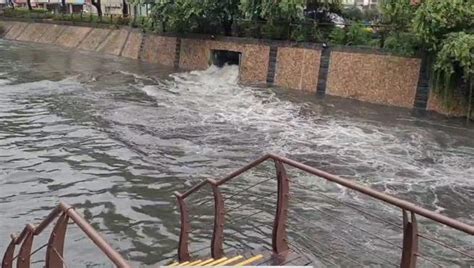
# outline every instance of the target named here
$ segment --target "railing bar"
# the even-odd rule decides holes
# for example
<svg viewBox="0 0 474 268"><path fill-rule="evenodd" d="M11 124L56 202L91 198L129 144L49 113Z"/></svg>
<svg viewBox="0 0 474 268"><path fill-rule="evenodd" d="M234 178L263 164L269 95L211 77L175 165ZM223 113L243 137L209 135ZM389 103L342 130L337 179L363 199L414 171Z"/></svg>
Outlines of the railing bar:
<svg viewBox="0 0 474 268"><path fill-rule="evenodd" d="M271 158L271 155L265 155L263 156L249 164L235 171L222 179L218 181L218 185L221 185L245 172L250 169L257 166L268 159Z"/></svg>
<svg viewBox="0 0 474 268"><path fill-rule="evenodd" d="M429 210L421 207L412 203L398 198L385 193L383 193L369 187L361 185L353 181L351 181L317 169L290 159L273 154L267 155L274 160L278 160L296 168L335 183L372 197L400 208L406 210L451 227L469 234L474 235L474 227L467 224Z"/></svg>
<svg viewBox="0 0 474 268"><path fill-rule="evenodd" d="M214 200L212 197L211 199L204 201L194 206L197 206L198 207L210 202Z"/></svg>
<svg viewBox="0 0 474 268"><path fill-rule="evenodd" d="M260 229L255 227L255 232L261 234L262 236L266 236L270 233L264 233L266 232ZM234 231L236 232L229 233L226 235L231 236L241 233L240 231ZM266 244L270 245L272 244L264 240Z"/></svg>
<svg viewBox="0 0 474 268"><path fill-rule="evenodd" d="M68 267L65 261L61 255L56 249L57 248L52 247L53 252L59 257L65 267L68 268Z"/></svg>
<svg viewBox="0 0 474 268"><path fill-rule="evenodd" d="M275 179L272 177L267 179L266 179L262 181L252 185L236 193L235 193L229 197L225 198L226 200L230 200L234 197L254 187L266 182Z"/></svg>
<svg viewBox="0 0 474 268"><path fill-rule="evenodd" d="M263 213L266 213L266 211L260 210L259 211L253 214L247 215L242 216L235 219L227 219L231 222L237 223L235 222L239 220L244 220L256 215Z"/></svg>
<svg viewBox="0 0 474 268"><path fill-rule="evenodd" d="M59 204L63 207L63 209L67 214L76 224L97 246L102 252L106 254L111 261L118 267L122 268L126 268L130 267L129 265L117 251L110 246L94 228L71 207L63 203Z"/></svg>
<svg viewBox="0 0 474 268"><path fill-rule="evenodd" d="M16 260L19 256L19 252L17 255L12 258L12 261Z"/></svg>
<svg viewBox="0 0 474 268"><path fill-rule="evenodd" d="M29 228L28 227L24 227L24 228L19 235L15 237L15 242L13 242L17 245L21 243L24 239L29 231ZM12 236L13 238L13 235Z"/></svg>
<svg viewBox="0 0 474 268"><path fill-rule="evenodd" d="M193 254L201 251L205 249L208 249L209 247L210 246L206 246L204 247L203 247L194 251L190 252L190 254Z"/></svg>
<svg viewBox="0 0 474 268"><path fill-rule="evenodd" d="M369 251L367 251L366 254L379 259L386 263L387 263L396 267L399 267L399 264L396 264L377 255L372 253ZM347 243L347 244L351 245L355 247L358 247L359 245L346 239L341 236L338 236L333 234L333 237ZM297 216L292 216L301 220L305 220L301 217ZM311 228L310 226L308 229ZM295 229L294 231L296 231Z"/></svg>
<svg viewBox="0 0 474 268"><path fill-rule="evenodd" d="M251 250L249 251L257 249L251 246L246 245L242 245L238 246L230 243L228 241L224 241L224 248L225 250L229 250L229 249L235 252L240 250L244 252L249 250ZM264 249L264 244L263 247Z"/></svg>
<svg viewBox="0 0 474 268"><path fill-rule="evenodd" d="M442 246L446 248L456 252L469 258L474 259L474 256L471 255L455 248L443 242L436 239L422 234L418 234L418 236L430 241L437 244Z"/></svg>
<svg viewBox="0 0 474 268"><path fill-rule="evenodd" d="M194 186L190 189L181 195L183 199L187 198L189 195L195 192L204 186L208 184L207 180L204 180L202 181L198 184Z"/></svg>
<svg viewBox="0 0 474 268"><path fill-rule="evenodd" d="M33 255L48 245L48 243L45 243L45 244L41 246L32 252L31 252L29 256L32 256Z"/></svg>
<svg viewBox="0 0 474 268"><path fill-rule="evenodd" d="M59 205L53 209L50 213L35 229L35 230L34 234L37 235L41 233L62 211L63 213L63 211L60 205Z"/></svg>
<svg viewBox="0 0 474 268"><path fill-rule="evenodd" d="M394 242L389 241L384 238L365 230L352 224L338 218L326 212L307 203L299 199L292 197L296 200L299 200L301 203L306 205L328 216L346 224L359 230L363 232L379 239L382 241L386 242L386 243L398 248L402 249L402 247L393 243Z"/></svg>
<svg viewBox="0 0 474 268"><path fill-rule="evenodd" d="M258 228L255 228L255 232L263 236L265 236L265 237L269 235L269 233L266 233L262 230ZM243 232L237 231L233 231L235 232L225 234L228 236L231 236L242 233ZM262 240L263 245L261 246L263 246L267 245L271 247L271 243L263 239Z"/></svg>
<svg viewBox="0 0 474 268"><path fill-rule="evenodd" d="M424 256L419 253L415 253L415 255L422 259L431 263L439 267L444 267L444 266Z"/></svg>
<svg viewBox="0 0 474 268"><path fill-rule="evenodd" d="M353 205L347 203L338 199L325 194L320 192L321 191L315 191L316 193L321 195L327 198L335 201L353 209L362 213L368 215L381 221L392 226L396 227L400 229L403 229L403 227L399 225L393 223L379 216L365 211ZM297 185L301 187L305 187L305 186L295 182L293 182Z"/></svg>
<svg viewBox="0 0 474 268"><path fill-rule="evenodd" d="M252 203L245 203L238 206L234 207L233 207L225 211L227 212L225 213L229 213L235 210L240 208L251 204ZM276 193L272 192L271 193L261 196L260 199L261 200L271 196L275 194Z"/></svg>

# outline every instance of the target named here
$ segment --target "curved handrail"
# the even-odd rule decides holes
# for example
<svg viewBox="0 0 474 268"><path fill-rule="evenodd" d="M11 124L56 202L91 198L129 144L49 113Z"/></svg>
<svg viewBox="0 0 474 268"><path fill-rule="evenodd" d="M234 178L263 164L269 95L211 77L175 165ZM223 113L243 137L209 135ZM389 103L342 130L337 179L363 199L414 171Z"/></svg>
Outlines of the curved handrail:
<svg viewBox="0 0 474 268"><path fill-rule="evenodd" d="M267 160L272 159L277 165L277 179L280 185L281 176L278 176L278 163L285 164L332 182L355 191L372 197L378 200L392 205L401 209L404 216L404 233L403 256L402 263L416 263L416 257L418 253L416 252L418 231L417 228L415 215L420 215L434 221L445 225L467 234L474 235L474 226L469 225L459 221L421 207L412 203L385 193L380 192L369 187L361 185L356 182L326 172L293 160L271 153L263 156L235 171L220 180L205 180L194 186L183 194L176 193L181 197L182 202L189 196L200 189L208 183L212 183L214 188L222 185L251 169L258 166ZM215 222L214 230L222 230L224 222L223 218L220 222L217 212L222 210L222 203L218 211L217 206L215 202ZM278 220L285 221L285 215L277 211L275 217L274 227L283 225L277 223ZM285 231L280 231L280 237L276 239L275 234L279 233L274 229L273 236L273 241L284 239L285 235ZM190 231L189 222L182 222L182 230ZM213 235L212 248L223 241L216 241L216 235ZM188 241L186 240L180 241L180 247L187 247ZM279 197L288 193L279 189L278 193ZM287 206L285 199L284 202L278 202L277 206ZM407 219L406 214L409 211L411 215L410 222ZM189 217L187 209L185 217ZM280 252L275 251L278 255ZM185 258L189 259L189 255Z"/></svg>
<svg viewBox="0 0 474 268"><path fill-rule="evenodd" d="M419 215L423 216L427 218L464 232L471 235L474 235L474 226L469 225L467 224L421 207L409 202L385 193L380 192L369 187L361 185L355 182L326 172L287 158L274 154L270 153L263 156L242 168L235 171L217 182L218 186L224 184L236 177L256 166L269 159L278 160L293 167L333 182L356 191L370 196L381 201L385 202L405 210L414 212Z"/></svg>
<svg viewBox="0 0 474 268"><path fill-rule="evenodd" d="M129 268L131 267L120 254L111 247L89 223L78 213L74 209L74 208L63 202L60 202L41 223L36 226L29 224L28 223L19 236L11 235L11 241L3 258L2 263L2 268L11 268L15 259L19 258L20 260L17 266L18 268L29 267L30 256L34 254L31 251L31 246L33 237L41 234L58 216L63 215L63 220L66 219L66 223L59 221L58 222L55 227L59 227L60 223L62 223L60 227L65 229L67 226L67 219L71 219L96 245L117 267L124 268ZM60 240L59 242L63 244L64 236L58 235L58 237L54 230L51 235L50 242L48 242L48 249L52 248L62 261L62 250L56 251L53 246L53 242ZM19 255L13 257L15 246L22 244Z"/></svg>
<svg viewBox="0 0 474 268"><path fill-rule="evenodd" d="M381 201L385 202L405 210L410 211L427 218L471 235L474 235L474 226L469 225L467 224L421 207L409 202L385 193L380 192L369 187L360 185L357 183L323 171L284 157L272 154L268 154L270 158L284 162L284 163L322 178L326 179L335 183L359 192L370 196Z"/></svg>

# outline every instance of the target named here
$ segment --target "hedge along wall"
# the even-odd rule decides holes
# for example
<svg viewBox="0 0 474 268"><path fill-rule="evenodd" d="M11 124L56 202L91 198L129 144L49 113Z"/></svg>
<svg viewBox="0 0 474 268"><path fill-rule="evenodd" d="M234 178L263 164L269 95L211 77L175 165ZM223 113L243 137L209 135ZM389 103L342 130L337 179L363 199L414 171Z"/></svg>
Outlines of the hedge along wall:
<svg viewBox="0 0 474 268"><path fill-rule="evenodd" d="M302 91L315 92L323 85L326 94L386 105L413 108L420 79L421 60L417 58L407 58L388 55L373 50L369 51L349 48L345 49L338 48L325 50L314 44L300 44L249 39L219 37L215 39L203 38L202 36L181 38L173 36L163 36L152 34L145 34L136 29L123 28L119 29L99 28L80 26L59 25L50 23L32 23L12 21L4 21L4 39L50 44L89 51L93 51L177 67L186 70L203 70L209 67L212 50L227 50L241 53L240 79L242 83L253 85L274 85ZM465 110L446 110L434 94L429 94L424 101L427 105L421 108L446 114L465 115Z"/></svg>

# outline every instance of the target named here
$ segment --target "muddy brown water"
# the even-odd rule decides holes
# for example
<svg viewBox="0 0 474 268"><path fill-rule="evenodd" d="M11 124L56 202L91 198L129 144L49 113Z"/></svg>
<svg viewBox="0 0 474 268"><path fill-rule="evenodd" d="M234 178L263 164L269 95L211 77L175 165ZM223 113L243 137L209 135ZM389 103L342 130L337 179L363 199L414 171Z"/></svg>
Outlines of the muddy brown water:
<svg viewBox="0 0 474 268"><path fill-rule="evenodd" d="M408 200L467 223L474 224L474 128L459 120L449 120L436 115L418 116L407 110L387 107L328 97L320 99L313 95L272 88L254 88L237 85L238 70L235 66L213 67L205 71L177 73L171 69L103 55L74 52L41 45L0 41L0 255L5 250L10 233L20 231L26 223L37 223L61 200L73 205L135 266L150 267L174 257L179 233L179 217L172 192L184 190L203 179L222 177L266 152L278 153ZM290 169L289 173L293 180L289 235L292 246L313 258L315 266L355 267L359 266L388 267L399 262L400 229L361 215L339 202L344 202L372 212L399 226L401 212L360 195ZM270 180L226 202L232 210L226 229L226 251L269 247L274 206L274 181ZM68 234L66 256L68 267L110 267L110 262L71 224ZM205 189L190 201L194 227L192 250L198 250L209 244L212 208L207 204L195 206L209 197ZM424 231L472 252L474 243L473 238L421 219ZM224 190L227 195L247 185L275 177L271 164L266 164L229 184ZM428 243L421 246L424 253L443 265L465 267L473 265L456 255ZM35 256L34 267L42 267L41 252ZM362 228L378 236L373 237L357 229ZM48 238L40 237L35 245L39 246ZM195 255L205 255L209 252L204 248ZM434 264L421 261L428 268Z"/></svg>

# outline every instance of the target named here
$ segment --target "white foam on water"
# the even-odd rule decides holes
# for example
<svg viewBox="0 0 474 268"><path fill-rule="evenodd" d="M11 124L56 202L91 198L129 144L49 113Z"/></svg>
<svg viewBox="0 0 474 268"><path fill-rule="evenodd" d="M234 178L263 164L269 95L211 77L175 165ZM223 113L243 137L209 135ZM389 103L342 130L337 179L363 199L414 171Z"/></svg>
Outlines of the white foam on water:
<svg viewBox="0 0 474 268"><path fill-rule="evenodd" d="M175 125L190 124L187 120L180 121L180 115L200 119L191 124L199 125L218 124L231 125L236 133L240 132L260 136L260 139L252 137L248 139L260 141L265 150L283 154L300 155L320 155L319 161L324 162L324 156L328 156L330 168L345 170L347 174L339 174L358 178L371 184L396 185L408 186L405 191L418 191L416 185L433 189L441 186L464 185L472 187L474 179L474 147L448 144L449 149L440 147L434 134L444 137L449 141L449 135L445 133L432 133L432 130L405 124L394 125L389 127L381 123L358 118L346 118L342 116L328 116L320 112L309 103L301 104L279 99L272 90L247 87L238 84L238 66L226 66L222 68L211 66L208 70L180 73L171 75L172 80L162 81L156 85L143 86L142 90L148 95L156 99L158 106L164 106L176 111ZM216 137L203 137L203 141ZM385 187L387 192L391 192L390 187Z"/></svg>
<svg viewBox="0 0 474 268"><path fill-rule="evenodd" d="M78 76L70 76L58 81L45 80L29 82L22 83L16 84L10 84L12 81L9 80L9 82L2 85L2 89L1 89L3 93L14 93L18 91L21 91L25 93L38 94L42 94L46 95L48 94L74 91L80 88L83 88L78 80Z"/></svg>
<svg viewBox="0 0 474 268"><path fill-rule="evenodd" d="M9 84L13 81L7 79L0 79L0 86Z"/></svg>

